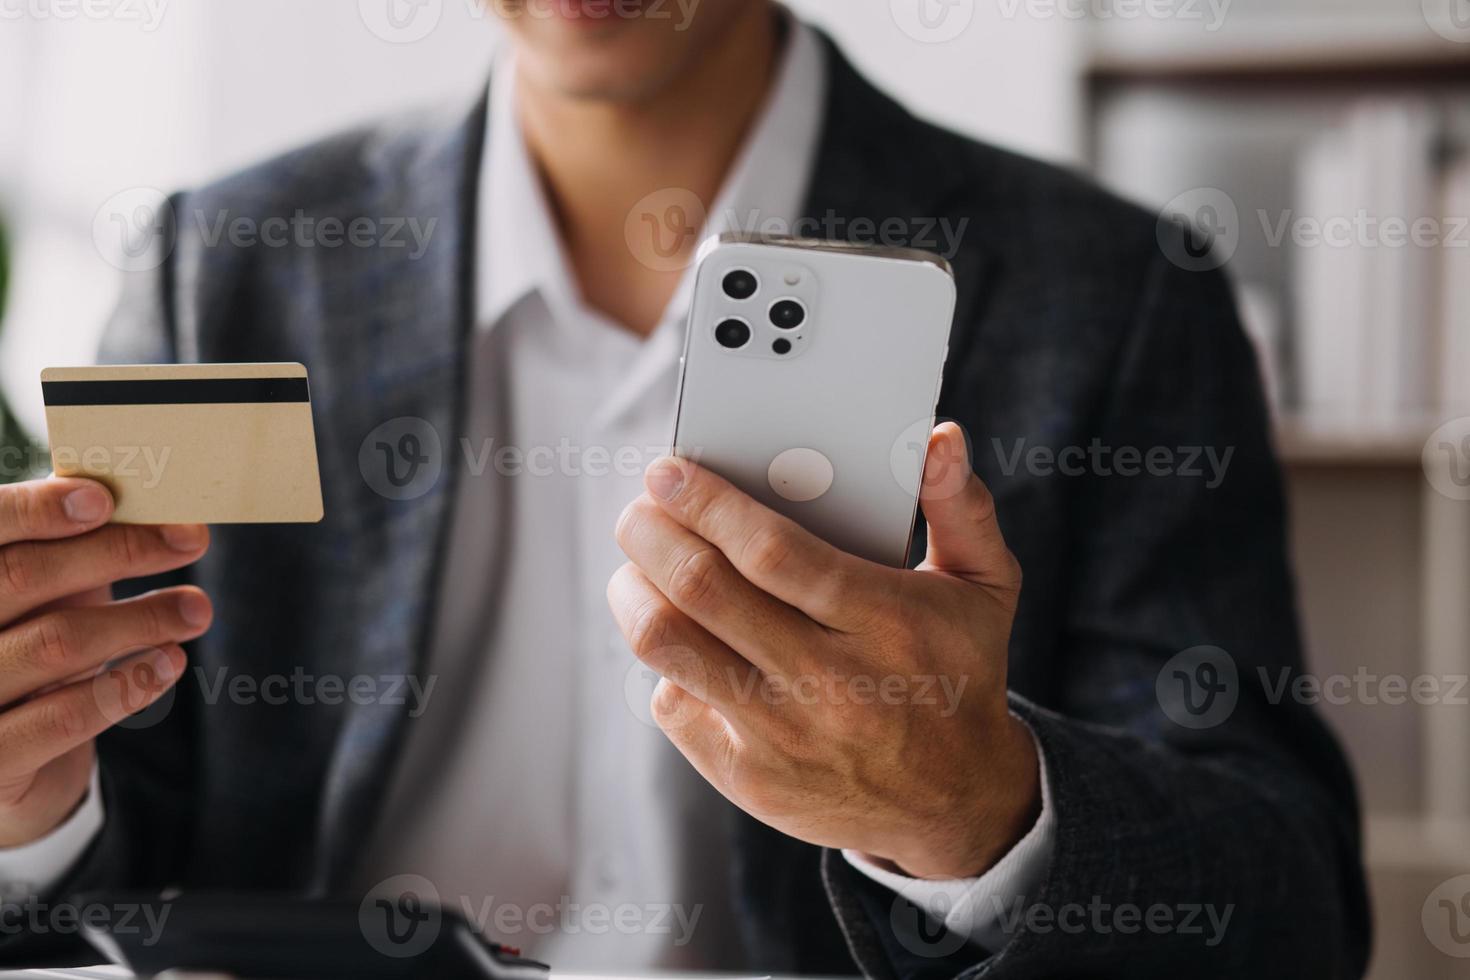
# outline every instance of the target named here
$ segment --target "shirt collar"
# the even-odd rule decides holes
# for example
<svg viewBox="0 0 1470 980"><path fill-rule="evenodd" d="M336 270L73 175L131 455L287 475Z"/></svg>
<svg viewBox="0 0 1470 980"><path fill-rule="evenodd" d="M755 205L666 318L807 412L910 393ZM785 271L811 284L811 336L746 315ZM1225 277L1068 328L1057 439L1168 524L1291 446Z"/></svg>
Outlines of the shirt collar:
<svg viewBox="0 0 1470 980"><path fill-rule="evenodd" d="M507 50L495 60L488 103L488 118L479 184L477 224L476 326L490 330L525 296L538 292L555 316L581 308L581 302L516 114L514 59ZM713 207L709 211L702 238L732 230L789 232L797 223L815 163L827 82L826 53L811 28L791 16L788 41L767 102ZM692 295L693 268L686 270L656 332L667 334L670 322L682 323Z"/></svg>

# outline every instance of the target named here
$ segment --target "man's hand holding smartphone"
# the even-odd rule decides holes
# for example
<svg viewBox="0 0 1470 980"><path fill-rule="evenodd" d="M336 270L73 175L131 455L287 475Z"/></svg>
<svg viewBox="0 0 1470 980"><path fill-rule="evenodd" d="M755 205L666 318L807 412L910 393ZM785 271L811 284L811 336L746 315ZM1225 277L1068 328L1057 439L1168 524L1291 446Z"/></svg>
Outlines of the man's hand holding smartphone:
<svg viewBox="0 0 1470 980"><path fill-rule="evenodd" d="M983 873L1027 833L1040 810L1039 763L1030 731L1009 713L1006 689L1007 649L1021 583L1020 567L1002 538L990 492L970 468L962 431L946 422L931 437L920 497L929 533L926 560L915 570L893 568L846 554L689 460L663 459L649 467L646 493L627 508L617 527L618 541L631 560L614 575L607 590L614 615L635 654L663 677L653 698L653 716L694 767L730 800L768 825L810 843L859 851L890 862L913 877L962 878ZM938 680L959 694L951 703L939 695Z"/></svg>
<svg viewBox="0 0 1470 980"><path fill-rule="evenodd" d="M182 676L186 658L180 644L206 632L214 615L208 596L194 587L168 588L123 601L113 601L110 586L117 581L168 572L198 561L208 548L209 530L200 524L159 527L109 524L115 501L103 485L86 479L54 478L0 487L0 849L37 841L63 822L84 798L95 759L94 739L103 731L156 701Z"/></svg>

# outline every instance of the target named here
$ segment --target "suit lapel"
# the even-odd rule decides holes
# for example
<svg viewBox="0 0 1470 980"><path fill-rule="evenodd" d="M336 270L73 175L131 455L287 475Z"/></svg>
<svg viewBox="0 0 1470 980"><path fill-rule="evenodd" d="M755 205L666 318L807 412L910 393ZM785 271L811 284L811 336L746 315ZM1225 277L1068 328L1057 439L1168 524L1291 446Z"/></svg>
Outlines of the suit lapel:
<svg viewBox="0 0 1470 980"><path fill-rule="evenodd" d="M414 234L406 231L407 249L366 249L351 269L324 276L322 349L316 358L322 396L317 399L324 477L339 533L332 536L356 591L347 604L356 611L355 649L330 652L347 674L424 675L458 466L453 465L464 408L467 339L473 311L474 218L486 109L484 94L473 105L435 122L387 132L363 154L375 190L361 212L384 220L414 222L425 237L424 253L414 257ZM343 886L353 872L372 828L401 746L406 712L403 705L352 705L347 709L323 792L314 885L320 892ZM428 492L408 500L391 499L380 491L386 484L372 469L388 460L359 450L381 424L405 418L420 433L433 433L423 446L440 473Z"/></svg>
<svg viewBox="0 0 1470 980"><path fill-rule="evenodd" d="M809 227L833 230L839 237L868 238L887 220L899 219L907 229L907 241L899 243L944 252L948 236L959 236L949 259L955 272L958 295L946 380L955 376L968 355L976 332L967 326L979 320L985 284L995 272L999 256L988 245L987 229L977 226L984 216L965 213L959 205L960 198L973 202L976 196L968 185L985 177L962 169L958 153L949 153L913 116L861 76L827 37L821 36L828 54L829 82L823 134L804 215Z"/></svg>

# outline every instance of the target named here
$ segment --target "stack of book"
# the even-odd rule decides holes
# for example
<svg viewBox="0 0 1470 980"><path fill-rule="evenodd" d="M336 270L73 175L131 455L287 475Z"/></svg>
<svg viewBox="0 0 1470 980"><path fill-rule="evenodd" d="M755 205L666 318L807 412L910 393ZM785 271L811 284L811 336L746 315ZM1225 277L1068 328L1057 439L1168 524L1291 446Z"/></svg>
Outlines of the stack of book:
<svg viewBox="0 0 1470 980"><path fill-rule="evenodd" d="M1406 99L1364 102L1351 108L1342 122L1312 139L1300 154L1294 212L1274 232L1290 235L1294 260L1295 343L1294 358L1299 408L1310 417L1381 425L1423 416L1470 401L1470 159L1446 162L1446 139L1438 115L1429 102Z"/></svg>

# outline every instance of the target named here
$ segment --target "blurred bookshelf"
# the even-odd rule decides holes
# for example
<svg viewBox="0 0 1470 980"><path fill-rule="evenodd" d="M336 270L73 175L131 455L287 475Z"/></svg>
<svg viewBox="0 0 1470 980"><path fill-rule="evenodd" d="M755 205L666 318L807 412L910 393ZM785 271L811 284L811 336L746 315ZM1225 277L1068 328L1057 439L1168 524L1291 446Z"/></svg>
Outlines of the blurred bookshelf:
<svg viewBox="0 0 1470 980"><path fill-rule="evenodd" d="M1080 71L1086 157L1103 184L1158 211L1214 207L1198 225L1226 244L1243 320L1260 355L1275 418L1275 440L1286 469L1293 549L1311 673L1452 677L1470 674L1470 504L1438 492L1426 477L1426 440L1445 421L1470 415L1470 231L1458 230L1465 248L1446 248L1453 221L1470 217L1470 24L1452 41L1430 21L1431 0L1238 0L1218 31L1180 23L1095 21ZM1320 707L1354 759L1363 805L1377 932L1372 979L1465 977L1465 961L1441 953L1426 936L1422 908L1436 885L1470 871L1470 706L1391 704L1353 697ZM1356 239L1340 250L1297 240L1298 218L1321 218L1356 204L1389 216L1436 218L1440 237L1432 247L1389 248Z"/></svg>

